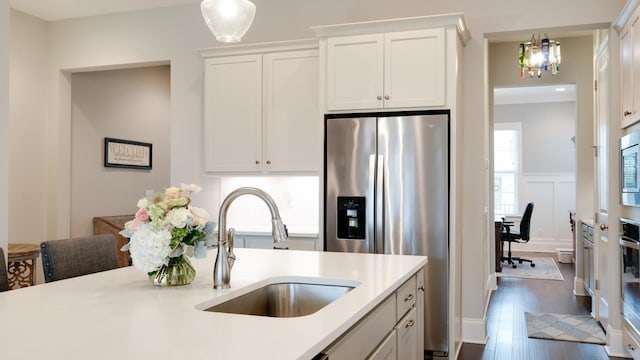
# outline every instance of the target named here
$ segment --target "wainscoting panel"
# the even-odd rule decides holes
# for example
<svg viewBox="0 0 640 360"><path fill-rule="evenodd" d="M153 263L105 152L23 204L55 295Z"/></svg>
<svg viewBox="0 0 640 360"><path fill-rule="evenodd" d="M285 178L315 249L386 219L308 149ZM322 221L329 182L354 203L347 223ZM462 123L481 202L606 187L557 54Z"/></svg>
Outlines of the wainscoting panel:
<svg viewBox="0 0 640 360"><path fill-rule="evenodd" d="M571 174L524 174L520 180L520 195L519 199L521 212L529 201L533 201L535 205L531 222L531 241L527 244L515 246L513 250L555 252L557 248L573 248L569 217L569 212L575 210L575 176Z"/></svg>

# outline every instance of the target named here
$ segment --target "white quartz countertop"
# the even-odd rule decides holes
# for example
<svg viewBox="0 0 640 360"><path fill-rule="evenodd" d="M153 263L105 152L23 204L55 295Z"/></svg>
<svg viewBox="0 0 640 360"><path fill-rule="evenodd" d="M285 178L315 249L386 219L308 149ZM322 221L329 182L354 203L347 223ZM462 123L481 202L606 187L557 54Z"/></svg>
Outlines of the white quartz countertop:
<svg viewBox="0 0 640 360"><path fill-rule="evenodd" d="M212 273L215 251L210 251L207 259L192 259L198 273L192 285L177 287L153 287L145 274L131 267L0 293L0 347L3 359L190 359L310 359L325 348L383 300L426 263L427 257L281 250L236 249L237 260L231 273L231 289L212 290ZM207 304L217 303L278 280L308 281L310 277L328 283L359 284L356 288L312 315L292 318L277 318L208 312L197 309Z"/></svg>

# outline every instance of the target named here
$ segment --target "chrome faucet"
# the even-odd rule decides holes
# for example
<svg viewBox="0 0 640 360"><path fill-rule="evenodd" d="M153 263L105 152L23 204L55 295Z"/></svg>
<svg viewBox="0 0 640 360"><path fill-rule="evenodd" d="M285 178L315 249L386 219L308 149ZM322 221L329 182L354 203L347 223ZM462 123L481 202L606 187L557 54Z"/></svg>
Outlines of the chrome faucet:
<svg viewBox="0 0 640 360"><path fill-rule="evenodd" d="M242 195L255 195L266 203L271 213L272 219L272 234L274 243L287 240L287 231L282 221L277 207L274 200L267 193L260 189L251 187L243 187L235 190L226 197L222 203L219 211L218 232L218 250L214 266L213 277L213 285L214 289L224 289L230 287L230 272L236 258L233 252L233 246L235 234L235 229L231 228L227 231L226 226L226 219L228 208L235 199Z"/></svg>

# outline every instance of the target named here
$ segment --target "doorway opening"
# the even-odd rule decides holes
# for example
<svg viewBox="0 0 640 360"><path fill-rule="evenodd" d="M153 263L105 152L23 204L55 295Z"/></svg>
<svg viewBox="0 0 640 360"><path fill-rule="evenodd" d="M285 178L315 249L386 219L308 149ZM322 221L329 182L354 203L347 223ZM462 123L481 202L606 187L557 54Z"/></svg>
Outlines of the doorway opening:
<svg viewBox="0 0 640 360"><path fill-rule="evenodd" d="M576 187L576 154L575 150L576 118L576 86L572 83L534 86L494 88L494 122L493 137L494 149L493 154L494 174L494 216L500 219L504 218L517 224L527 202L534 202L536 206L532 219L531 242L519 247L515 244L514 250L546 252L553 252L560 248L573 250L573 237L568 223L569 213L575 211Z"/></svg>

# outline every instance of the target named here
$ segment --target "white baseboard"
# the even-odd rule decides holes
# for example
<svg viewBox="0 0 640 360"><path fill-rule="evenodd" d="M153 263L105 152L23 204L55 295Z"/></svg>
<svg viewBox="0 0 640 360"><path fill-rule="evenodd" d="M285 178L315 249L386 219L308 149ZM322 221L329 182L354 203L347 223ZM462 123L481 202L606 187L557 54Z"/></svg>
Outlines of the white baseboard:
<svg viewBox="0 0 640 360"><path fill-rule="evenodd" d="M575 278L574 276L574 289L573 291L574 295L579 296L590 296L587 292L584 287L584 279L581 278L576 276Z"/></svg>
<svg viewBox="0 0 640 360"><path fill-rule="evenodd" d="M471 318L462 318L462 342L467 343L482 344L486 344L488 339L486 321L486 315L483 319Z"/></svg>
<svg viewBox="0 0 640 360"><path fill-rule="evenodd" d="M615 330L609 326L607 328L607 339L608 337L607 345L605 345L605 349L607 353L610 357L620 357L625 358L629 356L629 352L627 351L624 343L623 332L620 330Z"/></svg>
<svg viewBox="0 0 640 360"><path fill-rule="evenodd" d="M556 253L557 249L573 249L572 241L568 240L542 239L531 239L528 243L522 244L512 244L512 251L539 252L549 252Z"/></svg>

